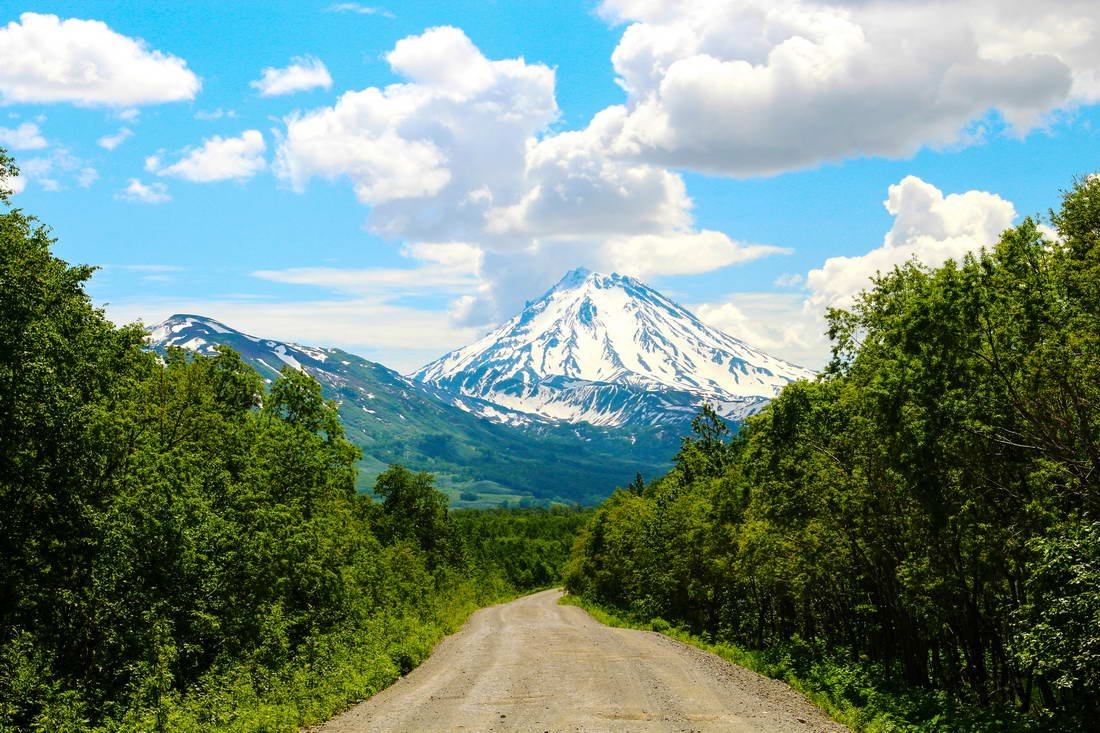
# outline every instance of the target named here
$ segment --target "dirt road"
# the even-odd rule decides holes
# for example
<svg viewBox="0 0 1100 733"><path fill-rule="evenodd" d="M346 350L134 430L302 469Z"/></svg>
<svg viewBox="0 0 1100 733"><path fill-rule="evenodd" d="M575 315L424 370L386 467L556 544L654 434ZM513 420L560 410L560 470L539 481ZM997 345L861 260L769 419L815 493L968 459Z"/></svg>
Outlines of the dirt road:
<svg viewBox="0 0 1100 733"><path fill-rule="evenodd" d="M322 726L323 733L402 731L419 733L433 731L608 731L698 731L798 733L847 731L787 686L728 663L715 656L652 632L617 629L602 625L578 607L556 605L561 591L546 591L476 612L462 630L444 640L425 663L389 688Z"/></svg>

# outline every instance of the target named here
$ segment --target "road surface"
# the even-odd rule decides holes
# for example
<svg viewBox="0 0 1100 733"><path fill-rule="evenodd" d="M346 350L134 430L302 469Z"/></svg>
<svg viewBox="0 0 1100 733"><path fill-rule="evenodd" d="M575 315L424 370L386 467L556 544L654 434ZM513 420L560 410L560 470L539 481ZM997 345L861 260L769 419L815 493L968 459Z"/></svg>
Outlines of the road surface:
<svg viewBox="0 0 1100 733"><path fill-rule="evenodd" d="M427 661L388 688L317 729L325 733L467 731L635 732L694 731L805 733L847 730L784 684L730 664L715 656L653 632L609 628L577 607L557 605L561 592L553 589L475 612L460 631L442 641Z"/></svg>

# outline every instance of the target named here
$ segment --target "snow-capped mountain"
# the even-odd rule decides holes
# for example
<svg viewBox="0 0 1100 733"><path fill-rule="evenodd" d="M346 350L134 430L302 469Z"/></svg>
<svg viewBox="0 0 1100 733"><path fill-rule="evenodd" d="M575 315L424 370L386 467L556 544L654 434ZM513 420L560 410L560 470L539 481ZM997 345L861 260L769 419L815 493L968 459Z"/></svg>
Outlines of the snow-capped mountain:
<svg viewBox="0 0 1100 733"><path fill-rule="evenodd" d="M301 370L308 366L319 370L329 361L335 351L316 348L285 342L263 339L240 332L210 318L187 314L177 314L149 329L150 349L162 353L169 347L176 347L210 356L215 353L215 347L220 344L231 346L256 368L267 382L271 382L285 365ZM330 363L325 371L332 369Z"/></svg>
<svg viewBox="0 0 1100 733"><path fill-rule="evenodd" d="M414 378L461 395L477 398L511 409L559 420L609 426L674 422L691 417L705 400L726 416L737 420L758 409L791 381L813 377L813 372L767 354L705 324L685 308L637 280L623 275L594 273L582 268L569 272L557 285L511 320L469 346L447 354L410 375Z"/></svg>

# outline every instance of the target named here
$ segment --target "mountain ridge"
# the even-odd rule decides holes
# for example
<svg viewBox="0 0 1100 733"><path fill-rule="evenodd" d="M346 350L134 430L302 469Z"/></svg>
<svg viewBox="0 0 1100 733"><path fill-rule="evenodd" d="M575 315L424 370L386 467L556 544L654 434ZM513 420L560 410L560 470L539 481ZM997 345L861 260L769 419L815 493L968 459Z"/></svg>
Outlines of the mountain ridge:
<svg viewBox="0 0 1100 733"><path fill-rule="evenodd" d="M171 346L210 356L219 344L231 347L270 384L284 367L302 370L321 383L325 397L336 401L348 438L362 449L364 457L360 464L360 490L369 490L375 477L391 463L401 463L413 470L435 472L439 485L456 506L498 506L502 504L594 503L630 481L638 470L649 476L665 471L678 445L679 432L657 429L607 429L565 424L451 393L406 377L391 369L339 349L316 347L250 335L209 317L193 314L177 314L150 328L149 348L163 355Z"/></svg>

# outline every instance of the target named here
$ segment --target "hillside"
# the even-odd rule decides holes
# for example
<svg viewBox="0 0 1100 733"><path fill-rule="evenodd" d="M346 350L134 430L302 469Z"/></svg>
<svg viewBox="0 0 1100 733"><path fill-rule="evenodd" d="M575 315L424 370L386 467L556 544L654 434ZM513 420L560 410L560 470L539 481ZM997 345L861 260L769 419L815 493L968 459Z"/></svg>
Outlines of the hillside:
<svg viewBox="0 0 1100 733"><path fill-rule="evenodd" d="M368 488L389 463L399 462L413 470L435 472L438 484L456 506L476 507L554 502L596 503L619 485L626 485L638 471L648 476L664 472L678 445L679 432L643 426L640 430L565 424L501 408L475 398L458 397L438 388L412 380L384 366L337 349L311 347L252 336L204 316L178 314L150 329L150 348L160 353L173 346L208 354L220 343L233 348L267 380L274 380L284 365L307 372L321 383L326 398L336 400L349 440L363 450L359 479L360 489Z"/></svg>

